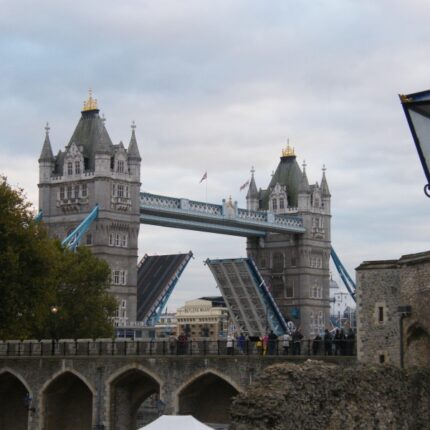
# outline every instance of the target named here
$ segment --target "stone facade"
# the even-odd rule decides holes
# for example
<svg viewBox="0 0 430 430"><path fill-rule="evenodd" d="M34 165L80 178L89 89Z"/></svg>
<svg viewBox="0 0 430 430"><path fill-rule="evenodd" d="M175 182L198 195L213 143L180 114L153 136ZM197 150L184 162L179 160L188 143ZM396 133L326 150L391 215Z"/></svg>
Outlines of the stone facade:
<svg viewBox="0 0 430 430"><path fill-rule="evenodd" d="M357 332L357 351L359 360L366 363L388 363L400 366L400 321L401 315L398 311L398 307L407 305L411 306L412 313L403 318L403 337L404 363L406 367L417 366L428 366L430 362L430 318L428 310L430 305L430 252L406 255L397 260L363 262L357 269L357 307L358 311Z"/></svg>
<svg viewBox="0 0 430 430"><path fill-rule="evenodd" d="M262 356L203 356L122 355L97 355L96 349L91 356L0 357L0 423L10 423L9 428L16 430L83 430L95 428L106 430L129 430L135 427L136 414L142 403L151 396L157 395L161 401L159 413L172 414L191 414L202 421L226 423L230 421L229 413L232 397L245 389L267 366L284 361L286 357Z"/></svg>
<svg viewBox="0 0 430 430"><path fill-rule="evenodd" d="M359 429L398 430L402 429L415 430L428 429L430 420L430 368L417 368L405 371L391 366L339 366L310 360L302 364L285 363L267 367L259 378L233 401L231 430L354 430Z"/></svg>
<svg viewBox="0 0 430 430"><path fill-rule="evenodd" d="M117 145L112 144L105 127L104 119L100 117L95 100L90 95L77 126L64 151L59 151L57 156L53 156L48 127L46 129L46 135L39 161L39 209L43 211L43 220L51 236L57 237L62 241L85 217L98 204L100 213L87 232L81 244L89 247L95 255L107 261L112 271L112 282L110 290L118 300L119 304L116 325L125 325L136 320L136 296L139 219L140 171L141 158L138 151L134 124L128 149L121 142Z"/></svg>
<svg viewBox="0 0 430 430"><path fill-rule="evenodd" d="M304 164L302 171L299 167L293 150L288 147L283 152L278 166L267 189L257 189L253 172L247 196L247 209L268 211L278 214L302 216L306 232L302 234L269 234L264 238L248 238L247 243L248 256L253 258L266 282L270 286L272 294L285 317L293 321L301 330L305 337L311 337L322 332L329 326L330 310L330 274L329 263L331 247L331 196L329 191L324 168L321 184L309 185Z"/></svg>

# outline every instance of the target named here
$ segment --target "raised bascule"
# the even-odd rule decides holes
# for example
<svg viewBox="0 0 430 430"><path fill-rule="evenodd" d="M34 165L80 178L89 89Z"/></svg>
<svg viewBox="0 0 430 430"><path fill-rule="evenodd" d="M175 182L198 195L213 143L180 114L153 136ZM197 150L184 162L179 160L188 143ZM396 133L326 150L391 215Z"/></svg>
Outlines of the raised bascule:
<svg viewBox="0 0 430 430"><path fill-rule="evenodd" d="M278 166L266 189L257 189L253 169L247 196L247 208L241 208L229 198L219 205L140 192L140 176L141 160L133 123L128 148L121 142L113 144L105 127L105 120L99 116L97 102L90 94L81 113L81 117L67 145L54 157L51 144L48 125L39 162L39 208L51 235L90 247L93 253L109 263L112 273L111 293L117 297L119 305L115 323L119 327L133 326L140 318L137 313L138 255L137 243L140 223L246 237L248 259L242 259L242 267L236 260L236 269L228 273L229 262L224 260L223 268L225 281L231 288L221 287L219 278L215 277L239 329L254 334L271 328L279 334L284 331L286 322L290 320L307 336L321 332L329 322L329 262L331 250L331 199L324 168L320 184L309 184L305 164L300 169L294 151L289 145L283 150ZM160 284L155 292L146 290L141 298L141 313L146 321L155 321L173 288L167 276L165 282ZM240 302L234 272L251 269L248 288L243 288L244 300L255 305L233 309ZM215 275L216 260L206 262ZM97 204L97 214L90 223L85 221L95 210ZM75 228L82 222L84 229ZM182 271L186 264L182 261Z"/></svg>

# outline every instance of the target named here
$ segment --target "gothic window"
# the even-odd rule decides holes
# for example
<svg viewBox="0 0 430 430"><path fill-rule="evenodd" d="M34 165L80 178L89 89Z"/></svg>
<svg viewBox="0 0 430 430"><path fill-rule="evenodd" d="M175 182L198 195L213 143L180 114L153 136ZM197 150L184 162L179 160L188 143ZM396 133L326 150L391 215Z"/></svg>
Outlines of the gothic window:
<svg viewBox="0 0 430 430"><path fill-rule="evenodd" d="M273 256L273 271L276 272L282 272L284 268L284 257L282 253L278 252L275 252Z"/></svg>
<svg viewBox="0 0 430 430"><path fill-rule="evenodd" d="M273 211L277 210L277 199L273 198L275 199L272 199L272 207Z"/></svg>
<svg viewBox="0 0 430 430"><path fill-rule="evenodd" d="M72 186L68 186L67 189L67 199L71 199L72 197Z"/></svg>
<svg viewBox="0 0 430 430"><path fill-rule="evenodd" d="M280 209L284 209L284 200L285 199L281 198L280 197L279 204Z"/></svg>
<svg viewBox="0 0 430 430"><path fill-rule="evenodd" d="M109 236L109 246L114 246L114 237L113 233L110 233Z"/></svg>
<svg viewBox="0 0 430 430"><path fill-rule="evenodd" d="M320 202L319 198L315 198L314 203L315 207L320 207Z"/></svg>
<svg viewBox="0 0 430 430"><path fill-rule="evenodd" d="M82 184L82 197L86 197L87 195L87 184Z"/></svg>
<svg viewBox="0 0 430 430"><path fill-rule="evenodd" d="M294 289L295 283L293 279L286 287L285 292L285 297L288 298L293 298L294 296Z"/></svg>
<svg viewBox="0 0 430 430"><path fill-rule="evenodd" d="M127 236L125 233L122 237L122 239L121 246L123 247L127 247Z"/></svg>
<svg viewBox="0 0 430 430"><path fill-rule="evenodd" d="M80 161L75 161L75 174L80 174L81 172L81 168Z"/></svg>
<svg viewBox="0 0 430 430"><path fill-rule="evenodd" d="M120 270L120 285L125 285L126 283L126 271L122 270L121 272Z"/></svg>
<svg viewBox="0 0 430 430"><path fill-rule="evenodd" d="M74 197L75 199L79 197L79 185L75 185L74 188Z"/></svg>
<svg viewBox="0 0 430 430"><path fill-rule="evenodd" d="M117 165L117 172L122 173L124 172L124 161L122 160L118 160Z"/></svg>
<svg viewBox="0 0 430 430"><path fill-rule="evenodd" d="M73 175L73 164L72 162L68 162L67 165L67 174L70 175L68 176Z"/></svg>
<svg viewBox="0 0 430 430"><path fill-rule="evenodd" d="M117 193L118 197L124 197L124 186L122 185L118 185L117 188Z"/></svg>
<svg viewBox="0 0 430 430"><path fill-rule="evenodd" d="M60 200L64 200L65 196L65 191L64 187L60 187Z"/></svg>
<svg viewBox="0 0 430 430"><path fill-rule="evenodd" d="M128 198L129 198L129 186L125 186L125 197Z"/></svg>
<svg viewBox="0 0 430 430"><path fill-rule="evenodd" d="M89 232L86 236L86 245L91 245L92 243L92 234L90 233Z"/></svg>
<svg viewBox="0 0 430 430"><path fill-rule="evenodd" d="M119 247L120 245L120 235L117 233L115 237L115 246Z"/></svg>
<svg viewBox="0 0 430 430"><path fill-rule="evenodd" d="M116 186L114 183L112 186L112 196L114 196L115 198L116 194Z"/></svg>

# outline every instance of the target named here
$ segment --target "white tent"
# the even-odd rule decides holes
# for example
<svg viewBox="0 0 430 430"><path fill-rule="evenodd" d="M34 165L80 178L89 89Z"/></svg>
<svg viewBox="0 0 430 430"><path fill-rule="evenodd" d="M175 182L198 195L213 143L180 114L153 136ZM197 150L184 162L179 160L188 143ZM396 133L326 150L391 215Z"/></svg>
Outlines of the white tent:
<svg viewBox="0 0 430 430"><path fill-rule="evenodd" d="M138 430L213 430L212 428L204 424L197 420L191 415L162 415L157 419L146 426L145 426Z"/></svg>

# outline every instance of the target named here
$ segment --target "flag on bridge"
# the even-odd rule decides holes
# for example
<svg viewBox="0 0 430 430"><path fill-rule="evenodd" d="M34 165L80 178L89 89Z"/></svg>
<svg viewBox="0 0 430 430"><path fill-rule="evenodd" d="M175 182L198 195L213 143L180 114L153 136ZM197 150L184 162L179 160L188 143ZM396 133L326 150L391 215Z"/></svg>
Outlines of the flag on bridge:
<svg viewBox="0 0 430 430"><path fill-rule="evenodd" d="M201 184L204 180L208 179L207 178L207 171L206 171L200 181Z"/></svg>
<svg viewBox="0 0 430 430"><path fill-rule="evenodd" d="M241 191L246 188L249 184L249 180L248 180L240 187L240 191Z"/></svg>

